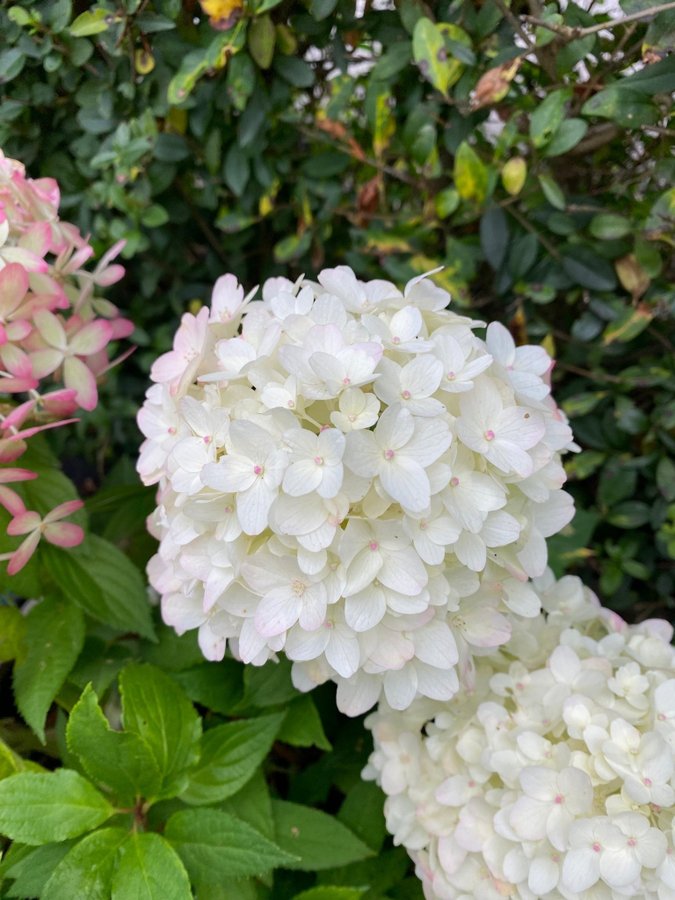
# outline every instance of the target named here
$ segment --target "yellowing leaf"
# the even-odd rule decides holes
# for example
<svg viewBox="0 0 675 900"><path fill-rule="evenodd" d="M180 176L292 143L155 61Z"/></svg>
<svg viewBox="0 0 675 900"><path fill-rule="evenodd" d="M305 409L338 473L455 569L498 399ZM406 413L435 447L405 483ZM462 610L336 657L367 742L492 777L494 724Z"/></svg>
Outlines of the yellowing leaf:
<svg viewBox="0 0 675 900"><path fill-rule="evenodd" d="M525 159L521 157L513 157L506 162L502 169L501 176L502 182L506 191L512 196L519 194L523 187L527 176L527 165Z"/></svg>
<svg viewBox="0 0 675 900"><path fill-rule="evenodd" d="M472 100L472 108L477 109L498 103L507 95L511 82L518 70L522 60L521 56L493 68L484 73L478 82L474 90Z"/></svg>
<svg viewBox="0 0 675 900"><path fill-rule="evenodd" d="M454 166L454 178L457 191L462 199L473 202L480 205L486 199L488 183L488 174L487 169L472 147L465 141L460 144L455 157Z"/></svg>
<svg viewBox="0 0 675 900"><path fill-rule="evenodd" d="M647 290L650 283L650 279L648 275L640 265L634 254L629 254L615 261L615 268L620 281L625 290L629 292L635 300L639 299Z"/></svg>
<svg viewBox="0 0 675 900"><path fill-rule="evenodd" d="M653 312L642 303L636 307L629 307L614 321L607 326L602 337L603 344L607 345L617 341L622 342L627 342L633 339L643 331L653 319Z"/></svg>
<svg viewBox="0 0 675 900"><path fill-rule="evenodd" d="M464 68L464 64L453 52L452 45L459 48L466 47L470 52L472 47L471 38L458 26L448 23L436 24L427 18L423 17L418 20L413 33L413 56L422 74L438 91L447 96L449 88L458 81Z"/></svg>
<svg viewBox="0 0 675 900"><path fill-rule="evenodd" d="M391 95L389 91L385 91L377 95L375 107L375 121L373 137L373 148L375 155L379 158L387 147L396 129L396 123L390 105Z"/></svg>

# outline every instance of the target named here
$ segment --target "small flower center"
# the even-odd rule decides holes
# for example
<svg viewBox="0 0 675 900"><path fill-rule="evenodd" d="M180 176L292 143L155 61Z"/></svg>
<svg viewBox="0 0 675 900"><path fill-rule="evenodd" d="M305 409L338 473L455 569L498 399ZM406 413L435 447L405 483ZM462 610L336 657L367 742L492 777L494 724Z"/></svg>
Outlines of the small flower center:
<svg viewBox="0 0 675 900"><path fill-rule="evenodd" d="M495 439L495 434L493 430L489 429L485 432L484 436L487 441L491 441Z"/></svg>
<svg viewBox="0 0 675 900"><path fill-rule="evenodd" d="M379 549L379 545L377 541L374 540L369 543L369 549L373 552L377 551Z"/></svg>
<svg viewBox="0 0 675 900"><path fill-rule="evenodd" d="M289 400L288 402L287 400L287 407L290 409L294 409L296 405L294 401L293 400Z"/></svg>
<svg viewBox="0 0 675 900"><path fill-rule="evenodd" d="M648 787L651 787L653 783L651 779L647 777L643 778L643 784Z"/></svg>
<svg viewBox="0 0 675 900"><path fill-rule="evenodd" d="M600 853L602 849L601 845L600 845L597 841L592 844L592 850L597 853Z"/></svg>
<svg viewBox="0 0 675 900"><path fill-rule="evenodd" d="M460 483L459 477L453 476L450 481L450 484L454 487L458 486Z"/></svg>
<svg viewBox="0 0 675 900"><path fill-rule="evenodd" d="M170 435L174 435L177 433L177 429L174 427L172 426L168 428L168 432Z"/></svg>
<svg viewBox="0 0 675 900"><path fill-rule="evenodd" d="M407 400L411 398L411 393L410 391L406 389L407 390L403 390L401 394L402 398Z"/></svg>
<svg viewBox="0 0 675 900"><path fill-rule="evenodd" d="M422 531L426 530L428 526L428 522L427 521L423 519L424 520L420 520L419 527Z"/></svg>
<svg viewBox="0 0 675 900"><path fill-rule="evenodd" d="M456 374L454 371L450 371L446 373L446 379L449 381L455 380Z"/></svg>
<svg viewBox="0 0 675 900"><path fill-rule="evenodd" d="M385 459L389 460L393 459L395 455L395 451L391 449L387 449L384 454Z"/></svg>
<svg viewBox="0 0 675 900"><path fill-rule="evenodd" d="M343 385L347 386L351 384L351 379L348 377L344 377L342 381Z"/></svg>
<svg viewBox="0 0 675 900"><path fill-rule="evenodd" d="M262 466L256 464L255 466L254 464L253 470L254 474L258 476L262 474L264 470Z"/></svg>
<svg viewBox="0 0 675 900"><path fill-rule="evenodd" d="M559 794L555 796L554 800L555 804L560 805L564 804L564 796L560 794Z"/></svg>
<svg viewBox="0 0 675 900"><path fill-rule="evenodd" d="M324 458L320 456L316 456L315 458L314 456L314 463L318 466L322 466L324 463Z"/></svg>
<svg viewBox="0 0 675 900"><path fill-rule="evenodd" d="M660 712L657 716L657 719L660 721L665 721L666 719L666 718L665 714L661 713Z"/></svg>
<svg viewBox="0 0 675 900"><path fill-rule="evenodd" d="M628 839L627 844L629 847L633 847L637 846L637 842L635 838L632 837Z"/></svg>
<svg viewBox="0 0 675 900"><path fill-rule="evenodd" d="M353 414L349 414L347 417L349 422L355 422L357 417Z"/></svg>
<svg viewBox="0 0 675 900"><path fill-rule="evenodd" d="M296 596L301 596L304 594L306 587L305 583L299 579L295 579L291 585L293 592Z"/></svg>
<svg viewBox="0 0 675 900"><path fill-rule="evenodd" d="M213 438L209 435L205 435L203 438L203 442L207 445L211 443L212 439Z"/></svg>
<svg viewBox="0 0 675 900"><path fill-rule="evenodd" d="M401 340L402 339L398 336L393 336L392 339L392 343L397 344L399 344Z"/></svg>

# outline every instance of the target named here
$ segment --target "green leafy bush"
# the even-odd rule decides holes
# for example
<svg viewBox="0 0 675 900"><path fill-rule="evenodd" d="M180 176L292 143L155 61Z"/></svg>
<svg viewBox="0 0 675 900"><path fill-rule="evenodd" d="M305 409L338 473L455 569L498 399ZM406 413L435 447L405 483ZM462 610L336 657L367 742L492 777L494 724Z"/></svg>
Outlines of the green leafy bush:
<svg viewBox="0 0 675 900"><path fill-rule="evenodd" d="M552 377L583 451L566 464L579 511L568 533L551 541L557 571L574 570L628 618L665 614L675 585L675 366L672 340L673 162L668 149L674 10L652 14L647 0L623 0L615 22L572 5L401 1L384 10L343 0L205 0L203 10L191 0L123 0L93 5L47 0L0 7L0 147L26 163L31 174L56 176L63 190L62 210L102 249L124 237L128 276L111 294L136 322L136 355L108 377L99 407L76 427L36 444L34 467L56 472L55 450L87 499L88 537L71 553L43 545L15 579L0 575L0 676L5 687L0 732L0 832L14 841L0 864L0 897L167 896L167 871L175 897L340 900L421 897L404 852L386 843L379 793L358 779L369 750L359 723L338 718L329 688L300 697L282 666L247 671L232 660L206 665L190 637L176 638L149 608L142 571L154 545L144 526L154 501L132 474L138 436L133 423L153 358L168 348L179 314L205 300L216 277L230 270L248 284L277 273L296 275L343 262L367 278L383 270L397 282L442 265L436 277L458 306L509 325L518 342L542 342L559 360ZM70 481L55 473L48 501L53 505L75 496ZM20 610L22 599L43 600Z"/></svg>

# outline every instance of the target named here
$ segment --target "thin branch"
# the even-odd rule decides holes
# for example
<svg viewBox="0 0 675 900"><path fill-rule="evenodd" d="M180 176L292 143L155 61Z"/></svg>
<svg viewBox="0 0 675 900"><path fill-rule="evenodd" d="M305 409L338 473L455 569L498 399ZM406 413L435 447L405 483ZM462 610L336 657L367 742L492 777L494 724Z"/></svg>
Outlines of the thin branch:
<svg viewBox="0 0 675 900"><path fill-rule="evenodd" d="M551 23L543 19L527 15L523 17L525 21L553 32L567 41L574 40L644 19L675 8L675 0L669 1L628 15L617 19L613 19L584 28L564 26Z"/></svg>

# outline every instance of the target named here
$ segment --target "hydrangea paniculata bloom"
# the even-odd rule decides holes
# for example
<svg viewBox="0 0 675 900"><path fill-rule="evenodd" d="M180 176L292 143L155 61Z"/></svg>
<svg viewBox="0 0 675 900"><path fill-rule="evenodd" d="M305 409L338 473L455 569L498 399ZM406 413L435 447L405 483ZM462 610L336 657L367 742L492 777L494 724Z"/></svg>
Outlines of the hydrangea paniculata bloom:
<svg viewBox="0 0 675 900"><path fill-rule="evenodd" d="M317 281L270 279L256 301L228 274L216 282L210 307L184 315L171 350L156 361L139 425L145 437L137 467L145 484L158 484L158 504L151 526L161 545L149 568L151 583L161 595L163 618L180 632L198 628L201 649L209 659L223 658L227 643L244 662L260 665L282 650L293 662L294 683L304 691L331 678L338 683L338 705L350 715L367 710L384 692L390 704L403 709L418 695L447 700L472 677L473 657L509 640L512 617L538 615L539 601L526 580L545 571L547 538L572 518L572 500L561 488L565 478L559 454L574 446L566 420L549 395L550 359L541 347L517 347L503 325L490 324L484 341L475 332L484 325L449 310L449 295L422 276L401 289L383 280L360 282L348 267L321 271Z"/></svg>
<svg viewBox="0 0 675 900"><path fill-rule="evenodd" d="M124 246L122 241L114 246L91 272L83 267L95 252L76 227L58 218L60 192L54 179L28 179L22 164L0 153L0 394L4 395L0 420L0 464L12 463L24 454L29 439L37 432L73 421L71 417L77 409L93 410L98 400L96 381L110 366L106 348L111 340L128 336L134 328L110 302L95 296L95 289L116 283L124 273L123 267L112 262ZM0 503L10 512L9 535L27 535L18 550L0 556L9 560L8 572L13 575L29 560L41 537L66 548L80 543L83 537L81 527L60 520L82 506L78 500L62 504L43 518L26 508L22 499L8 484L36 478L30 469L0 465Z"/></svg>
<svg viewBox="0 0 675 900"><path fill-rule="evenodd" d="M373 733L375 748L363 777L377 780L387 795L384 814L395 841L409 849L428 900L497 900L507 897L529 900L617 900L629 897L670 900L675 896L675 649L670 645L673 629L665 620L651 620L631 627L602 607L577 578L568 576L556 583L549 574L535 581L546 613L516 626L510 643L479 662L474 690L445 703L419 699L404 713L383 705L365 721Z"/></svg>

